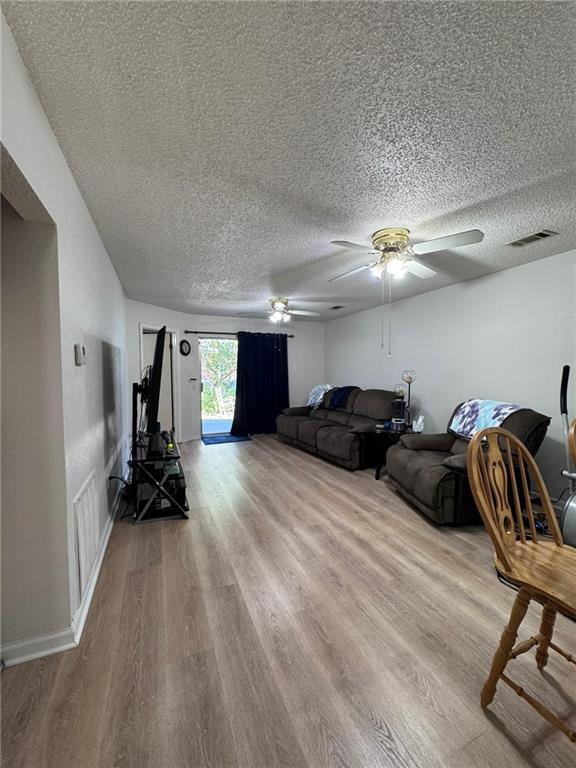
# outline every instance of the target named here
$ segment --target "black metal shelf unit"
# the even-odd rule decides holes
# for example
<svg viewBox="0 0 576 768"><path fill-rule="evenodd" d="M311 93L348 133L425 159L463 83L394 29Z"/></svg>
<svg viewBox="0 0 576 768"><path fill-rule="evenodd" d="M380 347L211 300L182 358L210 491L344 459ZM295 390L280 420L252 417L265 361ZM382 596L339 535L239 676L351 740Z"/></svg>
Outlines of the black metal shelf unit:
<svg viewBox="0 0 576 768"><path fill-rule="evenodd" d="M186 496L186 482L179 450L172 432L169 441L163 441L162 452L150 452L151 435L141 434L133 448L133 455L129 462L132 474L131 484L132 488L133 516L136 523L141 523L167 519L188 519L189 508Z"/></svg>

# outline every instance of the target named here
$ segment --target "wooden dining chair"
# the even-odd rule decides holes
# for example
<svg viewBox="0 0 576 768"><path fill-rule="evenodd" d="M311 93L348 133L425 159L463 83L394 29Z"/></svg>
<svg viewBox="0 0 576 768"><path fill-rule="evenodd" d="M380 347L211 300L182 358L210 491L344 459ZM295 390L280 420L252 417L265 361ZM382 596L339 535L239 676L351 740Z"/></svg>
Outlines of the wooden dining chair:
<svg viewBox="0 0 576 768"><path fill-rule="evenodd" d="M564 545L549 494L537 465L525 446L509 432L500 428L488 428L477 433L470 442L467 461L469 481L475 501L494 546L496 569L505 582L518 589L508 623L503 633L481 694L481 706L486 708L495 697L497 683L502 680L551 723L563 731L572 741L576 741L576 731L572 729L554 713L504 673L508 662L536 646L536 663L540 670L547 665L549 649L554 651L575 665L576 659L553 642L554 622L558 613L576 621L576 549ZM519 628L532 600L543 606L539 633L515 645ZM533 501L536 497L544 517L538 520L534 512ZM543 535L541 523L545 517L548 532ZM573 435L576 440L576 428L573 424Z"/></svg>
<svg viewBox="0 0 576 768"><path fill-rule="evenodd" d="M571 424L568 436L568 441L569 451L573 466L576 468L576 419L574 419Z"/></svg>

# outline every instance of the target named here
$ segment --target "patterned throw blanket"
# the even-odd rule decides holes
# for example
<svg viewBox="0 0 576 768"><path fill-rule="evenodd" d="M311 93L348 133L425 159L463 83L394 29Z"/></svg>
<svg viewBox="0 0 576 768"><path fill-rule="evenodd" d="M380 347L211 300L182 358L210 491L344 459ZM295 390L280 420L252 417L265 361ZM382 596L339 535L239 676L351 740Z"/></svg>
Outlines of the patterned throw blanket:
<svg viewBox="0 0 576 768"><path fill-rule="evenodd" d="M308 399L307 405L313 408L318 408L322 404L325 393L330 389L331 389L331 385L327 384L322 384L314 386L310 393Z"/></svg>
<svg viewBox="0 0 576 768"><path fill-rule="evenodd" d="M514 404L491 400L477 399L470 399L462 404L452 419L450 426L451 431L466 439L470 439L475 433L485 428L498 427L504 422L506 418L516 411L521 410L522 406Z"/></svg>

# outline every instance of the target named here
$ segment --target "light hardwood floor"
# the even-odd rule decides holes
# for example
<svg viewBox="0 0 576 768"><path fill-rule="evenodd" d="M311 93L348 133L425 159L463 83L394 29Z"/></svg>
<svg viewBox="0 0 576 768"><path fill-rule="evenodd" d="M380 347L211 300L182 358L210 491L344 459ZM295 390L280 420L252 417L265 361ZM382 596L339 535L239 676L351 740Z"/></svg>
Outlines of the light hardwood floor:
<svg viewBox="0 0 576 768"><path fill-rule="evenodd" d="M488 714L479 708L479 693L515 594L495 580L489 540L481 528L451 529L433 527L368 472L350 473L263 436L251 442L215 446L185 445L191 520L136 526L124 521L115 525L80 649L8 669L2 676L3 718L3 768L314 768L327 765L336 768L498 768L575 766L576 748L502 684ZM528 689L537 687L551 706L575 723L576 679L553 655L545 673L538 673L532 654L515 660L509 669ZM568 648L576 646L574 625L559 619L558 640ZM527 630L536 631L537 615L530 615Z"/></svg>

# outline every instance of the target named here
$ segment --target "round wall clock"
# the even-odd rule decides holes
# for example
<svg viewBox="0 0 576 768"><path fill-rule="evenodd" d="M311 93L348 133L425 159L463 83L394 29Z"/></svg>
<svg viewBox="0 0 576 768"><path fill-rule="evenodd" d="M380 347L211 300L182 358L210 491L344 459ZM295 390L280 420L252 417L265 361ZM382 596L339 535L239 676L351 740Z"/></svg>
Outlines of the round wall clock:
<svg viewBox="0 0 576 768"><path fill-rule="evenodd" d="M184 339L180 341L179 348L181 355L186 356L190 354L191 350L191 346L189 341L185 339Z"/></svg>

